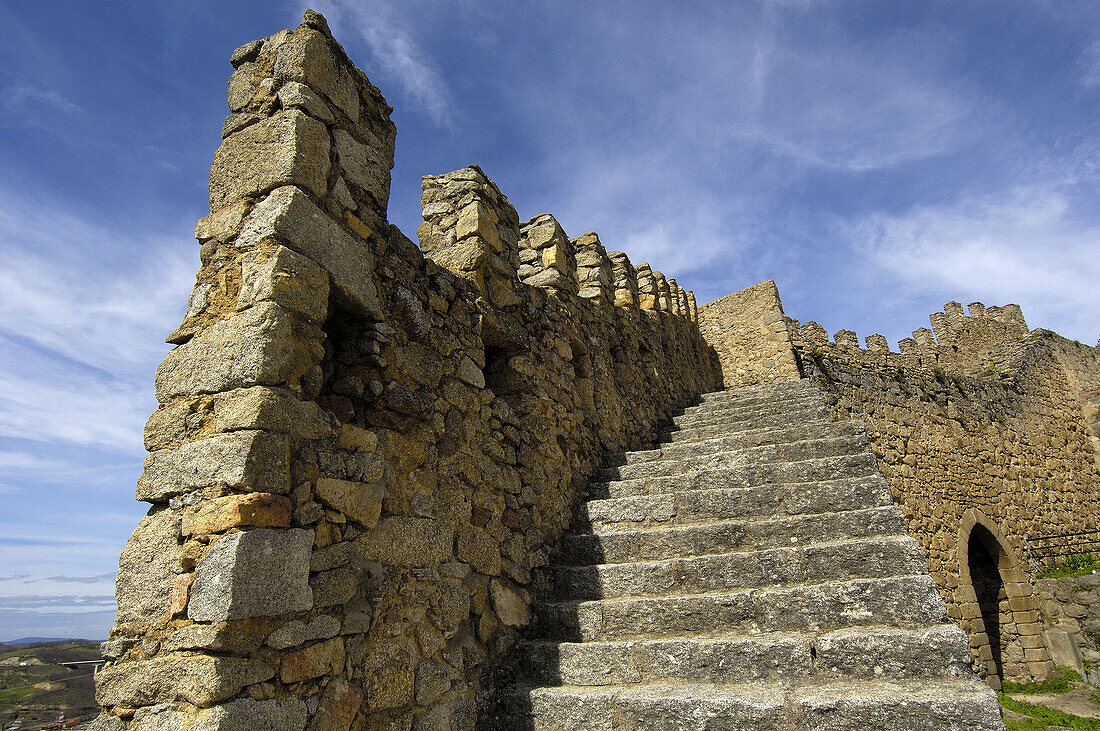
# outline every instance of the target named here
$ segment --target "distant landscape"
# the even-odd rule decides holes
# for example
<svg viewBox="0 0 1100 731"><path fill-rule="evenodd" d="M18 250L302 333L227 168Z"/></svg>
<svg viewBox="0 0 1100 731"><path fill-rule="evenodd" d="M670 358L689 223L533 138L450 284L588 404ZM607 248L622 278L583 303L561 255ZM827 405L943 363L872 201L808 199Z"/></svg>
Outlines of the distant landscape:
<svg viewBox="0 0 1100 731"><path fill-rule="evenodd" d="M67 728L66 722L76 719L90 719L98 713L94 699L93 665L66 666L61 663L100 660L99 642L51 638L26 637L0 644L0 729L8 729L19 721L18 727L25 730L60 724Z"/></svg>

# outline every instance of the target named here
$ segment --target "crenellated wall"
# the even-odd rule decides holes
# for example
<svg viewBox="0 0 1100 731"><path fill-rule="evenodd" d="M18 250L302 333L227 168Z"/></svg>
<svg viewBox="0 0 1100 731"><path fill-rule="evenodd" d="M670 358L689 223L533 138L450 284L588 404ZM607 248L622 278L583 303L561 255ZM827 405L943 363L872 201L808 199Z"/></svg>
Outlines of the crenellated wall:
<svg viewBox="0 0 1100 731"><path fill-rule="evenodd" d="M483 668L507 648L530 619L528 585L571 521L575 501L604 454L647 445L664 418L722 382L716 357L697 330L689 295L646 265L634 267L622 252L606 252L595 233L573 239L546 213L522 225L509 200L477 166L424 179L419 247L385 220L395 132L385 101L332 38L323 17L310 11L301 25L235 51L228 120L210 173L210 214L196 226L202 264L183 323L169 338L176 345L156 373L157 408L144 431L148 455L136 496L152 506L121 554L117 591L119 613L105 649L112 662L96 677L101 729L472 729Z"/></svg>
<svg viewBox="0 0 1100 731"><path fill-rule="evenodd" d="M840 330L830 339L820 324L789 319L771 280L701 306L676 281L605 246L592 231L572 239L550 213L523 222L507 198L477 165L423 179L423 220L414 243L386 219L395 134L387 102L332 37L323 16L307 10L301 26L237 48L228 90L229 112L210 172L210 214L196 224L201 266L182 322L167 340L176 345L156 372L157 409L144 429L148 455L135 497L152 505L119 557L116 623L103 649L111 661L97 678L98 729L151 731L397 729L412 731L474 728L483 677L529 623L534 576L555 551L586 482L606 454L649 445L663 421L706 391L809 378L824 392L836 417L866 421L876 455L955 619L970 633L976 664L986 674L1043 676L1056 649L1043 623L1024 538L1100 527L1100 352L1043 330L1029 332L1019 307L948 304L893 352L884 337ZM972 575L983 560L995 567L1001 589Z"/></svg>
<svg viewBox="0 0 1100 731"><path fill-rule="evenodd" d="M970 635L976 664L981 673L995 676L997 669L972 575L971 537L976 529L988 541L1004 584L999 605L1000 662L1004 676L1044 677L1049 667L1053 646L1040 615L1034 568L1029 562L1025 539L1100 528L1100 478L1094 409L1089 411L1088 392L1100 376L1098 351L1044 330L1028 331L1019 306L988 307L972 302L967 317L958 303L946 303L944 311L931 314L932 330L920 328L893 353L882 335L870 335L861 349L855 332L840 329L830 341L820 324L787 320L804 375L821 387L837 419L860 419L867 424L880 466L906 516L909 530L924 546L930 567L951 614Z"/></svg>
<svg viewBox="0 0 1100 731"><path fill-rule="evenodd" d="M1053 657L1063 656L1063 630L1044 626L1034 583L1036 568L1029 560L1027 539L1100 529L1100 351L1043 330L1029 331L1019 306L988 307L972 302L966 315L960 303L950 302L929 317L932 328L919 328L893 352L882 334L868 335L863 348L855 331L841 329L831 337L813 320L804 324L785 316L775 283L768 280L700 307L700 330L719 355L726 388L808 377L823 391L836 419L865 421L881 468L906 516L908 529L924 546L931 571L954 619L969 633L976 668L995 685L997 676L1044 677Z"/></svg>

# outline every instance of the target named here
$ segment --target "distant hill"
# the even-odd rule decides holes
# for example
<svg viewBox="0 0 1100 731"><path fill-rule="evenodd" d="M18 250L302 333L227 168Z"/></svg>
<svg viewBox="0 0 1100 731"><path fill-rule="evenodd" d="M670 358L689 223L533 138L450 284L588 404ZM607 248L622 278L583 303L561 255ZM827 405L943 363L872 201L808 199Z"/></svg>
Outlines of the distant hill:
<svg viewBox="0 0 1100 731"><path fill-rule="evenodd" d="M59 642L101 642L101 640L87 640L80 638L60 638L38 637L26 637L8 641L0 642L0 645L11 647L22 647L41 644Z"/></svg>
<svg viewBox="0 0 1100 731"><path fill-rule="evenodd" d="M94 699L93 668L86 665L64 666L65 662L100 660L99 643L86 641L28 637L15 640L0 647L0 728L6 728L19 717L23 719L23 728L34 728L45 723L55 723L61 715L66 719L90 719L98 713Z"/></svg>

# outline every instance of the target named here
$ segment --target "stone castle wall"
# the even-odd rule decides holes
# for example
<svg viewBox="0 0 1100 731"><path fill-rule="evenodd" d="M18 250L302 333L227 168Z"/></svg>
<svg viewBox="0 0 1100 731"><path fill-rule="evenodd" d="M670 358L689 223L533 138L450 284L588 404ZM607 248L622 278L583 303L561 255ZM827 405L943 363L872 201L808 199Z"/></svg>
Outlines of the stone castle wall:
<svg viewBox="0 0 1100 731"><path fill-rule="evenodd" d="M1049 627L1048 634L1052 639L1052 657L1058 664L1076 669L1086 681L1095 685L1100 683L1100 574L1094 573L1090 575L1039 579L1037 583L1044 622Z"/></svg>
<svg viewBox="0 0 1100 731"><path fill-rule="evenodd" d="M700 394L722 386L718 360L697 330L694 297L658 272L605 248L594 233L570 239L549 214L522 224L510 202L477 166L425 179L419 246L385 221L395 133L385 101L332 38L323 17L308 11L301 26L243 46L234 53L228 116L210 174L211 213L196 228L202 263L184 320L155 379L159 406L145 429L147 459L136 497L153 505L122 552L117 586L118 614L106 650L112 661L96 679L102 729L472 729L482 669L509 646L530 618L532 572L549 561L582 488L605 454L649 444L661 422Z"/></svg>
<svg viewBox="0 0 1100 731"><path fill-rule="evenodd" d="M767 280L699 307L699 327L707 341L715 347L721 363L724 387L730 389L765 383L791 381L801 378L787 321L775 282Z"/></svg>
<svg viewBox="0 0 1100 731"><path fill-rule="evenodd" d="M1100 528L1100 352L1043 330L1029 332L1019 307L948 304L893 353L882 336L835 333L785 317L775 282L764 282L703 306L674 280L605 247L595 232L571 238L549 213L524 222L498 187L476 166L423 179L423 220L414 243L386 220L395 135L387 102L332 37L322 16L308 11L301 26L243 46L233 53L228 116L209 176L211 213L197 224L201 265L186 313L155 380L159 406L145 428L148 457L135 495L152 505L122 552L116 592L120 610L105 650L112 661L96 679L102 729L472 729L484 675L530 621L531 594L602 455L650 444L661 422L705 391L809 378L823 391L837 418L865 420L880 464L956 620L969 631L977 665L992 673L990 644L970 567L969 536L985 530L1004 586L998 604L1005 676L1042 676L1059 650L1043 617L1024 537Z"/></svg>
<svg viewBox="0 0 1100 731"><path fill-rule="evenodd" d="M789 320L792 341L806 376L817 382L838 418L866 421L881 469L906 514L909 531L923 543L932 572L953 617L969 632L979 669L992 673L992 658L968 564L968 539L976 525L988 530L999 546L998 567L1005 584L1000 606L1003 673L1007 676L1044 676L1050 658L1025 538L1100 528L1100 473L1097 469L1095 410L1089 411L1087 392L1100 374L1096 351L1046 331L1029 332L1018 307L986 308L972 303L968 317L957 303L947 303L944 312L932 314L933 331L922 327L900 343L900 352L891 352L883 336L870 335L862 349L854 332L841 330L830 340L818 323Z"/></svg>

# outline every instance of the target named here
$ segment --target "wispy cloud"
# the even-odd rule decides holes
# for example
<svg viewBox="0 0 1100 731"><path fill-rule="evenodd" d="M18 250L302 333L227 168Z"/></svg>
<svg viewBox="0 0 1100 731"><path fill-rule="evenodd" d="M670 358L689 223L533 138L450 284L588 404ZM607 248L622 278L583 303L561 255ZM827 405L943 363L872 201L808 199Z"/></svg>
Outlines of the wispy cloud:
<svg viewBox="0 0 1100 731"><path fill-rule="evenodd" d="M1094 87L1100 85L1100 40L1097 40L1087 47L1082 54L1080 63L1082 72L1081 77L1081 83L1087 87Z"/></svg>
<svg viewBox="0 0 1100 731"><path fill-rule="evenodd" d="M10 576L0 576L0 582L5 582L18 581L23 584L33 584L45 582L71 583L86 584L95 584L113 580L116 576L116 572L108 572L106 573L84 576L78 576L58 575L36 578L29 574L18 574Z"/></svg>
<svg viewBox="0 0 1100 731"><path fill-rule="evenodd" d="M48 609L55 610L62 609L87 611L87 610L114 606L115 600L113 595L74 595L64 596L42 595L21 595L19 596L0 596L0 610L20 609L24 610L33 609Z"/></svg>
<svg viewBox="0 0 1100 731"><path fill-rule="evenodd" d="M15 534L6 530L0 537L0 545L26 545L71 547L76 546L96 546L113 545L102 539L94 537L83 538L73 537L55 537L27 534Z"/></svg>
<svg viewBox="0 0 1100 731"><path fill-rule="evenodd" d="M36 636L96 639L105 639L114 618L115 602L112 594L75 595L32 595L0 596L0 641L9 641L28 636Z"/></svg>
<svg viewBox="0 0 1100 731"><path fill-rule="evenodd" d="M1095 337L1086 330L1095 324L1092 291L1100 276L1100 261L1096 254L1100 223L1079 217L1067 192L1056 184L1016 186L1005 191L965 197L941 206L916 206L898 215L873 214L842 226L842 234L876 264L886 269L912 290L948 289L995 304L1022 303L1032 328L1059 320L1059 331L1071 337Z"/></svg>
<svg viewBox="0 0 1100 731"><path fill-rule="evenodd" d="M0 106L22 123L33 126L48 127L58 123L60 118L66 117L71 118L84 115L85 111L82 107L70 101L54 90L42 89L24 85L7 86L0 91Z"/></svg>
<svg viewBox="0 0 1100 731"><path fill-rule="evenodd" d="M879 38L854 38L826 5L809 3L728 4L720 11L682 14L667 6L640 16L629 34L616 31L621 18L609 12L560 13L561 33L576 38L573 46L554 48L553 63L543 59L536 77L519 81L506 74L501 80L517 113L546 147L532 175L539 177L539 208L557 214L570 233L596 229L607 245L681 277L681 283L693 288L745 286L747 264L757 272L771 263L776 274L789 250L779 247L788 218L799 216L806 201L792 201L792 193L824 179L849 181L948 154L973 141L996 106L949 66L955 38L902 27ZM522 49L507 57L521 65ZM525 48L526 36L511 48Z"/></svg>
<svg viewBox="0 0 1100 731"><path fill-rule="evenodd" d="M392 4L385 0L329 0L316 4L327 16L334 29L357 32L366 43L373 62L378 65L383 73L401 85L406 95L416 104L423 108L437 125L448 126L452 123L455 111L449 90L438 67L417 41L411 28L400 20ZM429 13L431 4L421 4L420 11Z"/></svg>
<svg viewBox="0 0 1100 731"><path fill-rule="evenodd" d="M0 451L0 469L13 470L36 470L55 469L61 466L58 461L24 453Z"/></svg>
<svg viewBox="0 0 1100 731"><path fill-rule="evenodd" d="M195 265L185 253L192 247L183 240L167 239L161 231L133 232L77 217L58 201L31 197L8 187L0 191L0 253L5 259L0 282L0 437L133 449L140 446L140 428L152 405L149 385L153 369L168 349L161 341L180 316ZM0 453L0 463L19 468L45 467L41 458L7 451ZM125 269L114 257L127 259Z"/></svg>
<svg viewBox="0 0 1100 731"><path fill-rule="evenodd" d="M50 581L64 583L93 584L115 579L116 572L109 572L88 576L74 576L58 575L45 577L42 581Z"/></svg>

